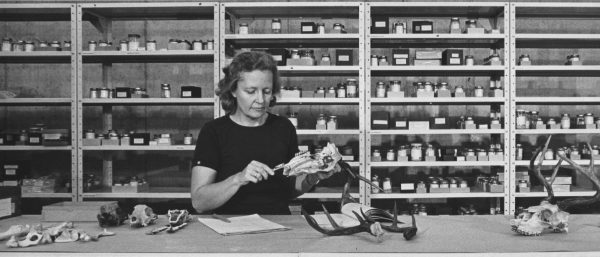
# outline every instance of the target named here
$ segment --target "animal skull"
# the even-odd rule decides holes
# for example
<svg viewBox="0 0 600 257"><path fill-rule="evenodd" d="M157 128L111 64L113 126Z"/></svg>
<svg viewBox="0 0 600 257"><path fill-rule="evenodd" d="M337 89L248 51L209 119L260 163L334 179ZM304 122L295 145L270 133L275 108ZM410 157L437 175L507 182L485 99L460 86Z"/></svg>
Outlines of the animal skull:
<svg viewBox="0 0 600 257"><path fill-rule="evenodd" d="M340 161L342 156L338 151L337 147L332 143L328 143L326 147L325 146L321 152L315 154L311 154L308 152L301 152L299 153L287 163L282 167L284 169L283 174L287 176L297 176L303 174L309 174L319 172L328 172L334 169L336 164ZM279 167L274 167L277 169L281 167Z"/></svg>
<svg viewBox="0 0 600 257"><path fill-rule="evenodd" d="M510 223L513 231L514 231L522 235L530 236L534 235L539 236L545 229L549 229L555 232L568 232L568 221L569 213L563 211L558 208L559 205L551 204L547 201L542 201L541 205L530 207L518 215L516 219L511 219Z"/></svg>
<svg viewBox="0 0 600 257"><path fill-rule="evenodd" d="M134 207L133 213L129 215L130 225L130 226L135 227L144 227L149 225L153 223L158 217L153 211L152 208L151 208L146 205L142 204L139 204Z"/></svg>

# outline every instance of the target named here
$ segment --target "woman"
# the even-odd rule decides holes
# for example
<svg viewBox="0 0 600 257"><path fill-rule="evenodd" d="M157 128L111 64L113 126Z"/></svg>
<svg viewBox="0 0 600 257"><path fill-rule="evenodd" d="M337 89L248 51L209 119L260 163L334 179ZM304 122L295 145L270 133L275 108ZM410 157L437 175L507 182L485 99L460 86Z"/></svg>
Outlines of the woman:
<svg viewBox="0 0 600 257"><path fill-rule="evenodd" d="M293 178L285 177L280 171L274 172L272 168L279 164L288 162L298 150L296 130L288 119L274 115L267 111L275 104L275 96L280 90L280 85L276 62L271 56L261 52L245 52L236 56L228 67L224 69L225 77L219 83L217 92L226 115L207 123L199 134L194 156L194 163L200 163L192 169L191 195L193 207L199 212L214 212L228 214L289 214L288 204L289 200L307 191L321 179L328 177L334 172L311 174Z"/></svg>

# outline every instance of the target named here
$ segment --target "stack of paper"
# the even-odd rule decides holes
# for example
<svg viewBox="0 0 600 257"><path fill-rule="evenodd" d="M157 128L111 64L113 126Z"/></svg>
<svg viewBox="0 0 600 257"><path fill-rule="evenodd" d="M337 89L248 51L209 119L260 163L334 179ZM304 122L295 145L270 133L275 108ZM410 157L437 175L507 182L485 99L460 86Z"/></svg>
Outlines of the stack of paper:
<svg viewBox="0 0 600 257"><path fill-rule="evenodd" d="M272 222L261 217L257 213L252 215L227 218L231 221L228 223L217 219L209 218L198 218L199 221L221 235L234 235L245 234L262 233L276 231L282 231L290 229L279 224Z"/></svg>

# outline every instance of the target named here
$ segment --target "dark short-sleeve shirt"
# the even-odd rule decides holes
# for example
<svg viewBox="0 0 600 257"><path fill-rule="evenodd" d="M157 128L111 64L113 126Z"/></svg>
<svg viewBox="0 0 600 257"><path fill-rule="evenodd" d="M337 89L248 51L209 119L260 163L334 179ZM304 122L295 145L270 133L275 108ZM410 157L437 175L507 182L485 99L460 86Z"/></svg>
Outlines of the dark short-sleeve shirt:
<svg viewBox="0 0 600 257"><path fill-rule="evenodd" d="M268 117L264 125L256 127L246 127L233 122L228 115L221 117L209 122L201 129L197 142L194 155L194 161L200 161L201 166L212 168L217 172L215 182L220 182L241 171L253 160L263 163L272 168L281 163L288 162L298 150L296 130L288 119L268 113ZM285 177L280 170L275 175L256 183L251 182L241 187L228 202L214 212L228 214L289 214L288 203L293 194L294 187L292 178Z"/></svg>

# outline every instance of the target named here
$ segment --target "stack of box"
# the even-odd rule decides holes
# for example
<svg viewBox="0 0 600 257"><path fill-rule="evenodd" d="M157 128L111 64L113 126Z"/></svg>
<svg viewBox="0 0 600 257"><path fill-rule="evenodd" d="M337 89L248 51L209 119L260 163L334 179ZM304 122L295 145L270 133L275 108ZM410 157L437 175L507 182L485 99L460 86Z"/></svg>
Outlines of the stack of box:
<svg viewBox="0 0 600 257"><path fill-rule="evenodd" d="M6 163L2 165L1 175L0 179L1 181L1 185L6 187L9 186L18 186L21 176L24 172L24 169L23 164L15 163Z"/></svg>
<svg viewBox="0 0 600 257"><path fill-rule="evenodd" d="M442 63L442 52L440 51L427 51L419 50L415 52L415 56L414 65L416 66L420 65L425 66L440 66Z"/></svg>
<svg viewBox="0 0 600 257"><path fill-rule="evenodd" d="M554 181L551 186L553 191L556 192L570 192L571 190L572 181L572 177L568 176L556 176ZM551 177L545 177L546 181L550 181ZM545 193L547 191L545 187L543 189Z"/></svg>
<svg viewBox="0 0 600 257"><path fill-rule="evenodd" d="M384 111L375 111L371 113L372 123L372 129L376 130L379 129L389 129L389 124L390 116L388 112Z"/></svg>
<svg viewBox="0 0 600 257"><path fill-rule="evenodd" d="M53 193L56 191L56 187L57 183L55 178L45 176L47 177L42 177L35 179L23 179L21 189L22 194L31 193Z"/></svg>
<svg viewBox="0 0 600 257"><path fill-rule="evenodd" d="M392 49L392 65L409 65L409 49L405 48L401 48L397 49Z"/></svg>

